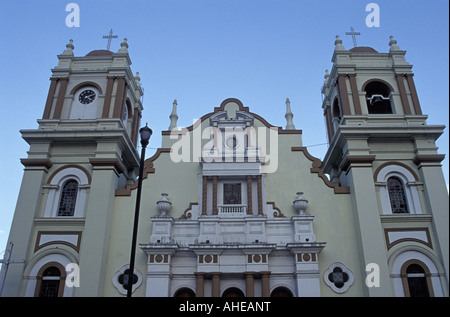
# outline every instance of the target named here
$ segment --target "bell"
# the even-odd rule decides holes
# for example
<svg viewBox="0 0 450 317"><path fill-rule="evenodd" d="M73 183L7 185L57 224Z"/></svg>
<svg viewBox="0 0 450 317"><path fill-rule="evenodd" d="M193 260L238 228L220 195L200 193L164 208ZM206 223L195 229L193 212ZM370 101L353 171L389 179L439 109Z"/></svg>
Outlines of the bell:
<svg viewBox="0 0 450 317"><path fill-rule="evenodd" d="M377 103L381 103L383 100L381 96L377 95L373 96L371 101L371 105L373 105Z"/></svg>

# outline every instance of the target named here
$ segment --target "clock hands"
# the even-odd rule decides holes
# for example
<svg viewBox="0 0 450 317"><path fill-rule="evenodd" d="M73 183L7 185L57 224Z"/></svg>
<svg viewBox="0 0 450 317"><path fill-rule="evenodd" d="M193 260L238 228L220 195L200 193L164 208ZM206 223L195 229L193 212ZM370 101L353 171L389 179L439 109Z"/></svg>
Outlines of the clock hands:
<svg viewBox="0 0 450 317"><path fill-rule="evenodd" d="M92 102L93 102L96 97L96 93L94 91L90 90L86 90L82 92L79 97L79 101L84 104L88 104Z"/></svg>

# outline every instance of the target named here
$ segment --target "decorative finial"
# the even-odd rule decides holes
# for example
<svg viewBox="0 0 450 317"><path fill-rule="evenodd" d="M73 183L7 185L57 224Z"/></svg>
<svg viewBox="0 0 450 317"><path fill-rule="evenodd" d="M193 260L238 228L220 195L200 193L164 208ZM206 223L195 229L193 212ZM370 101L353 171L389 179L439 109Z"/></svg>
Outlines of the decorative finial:
<svg viewBox="0 0 450 317"><path fill-rule="evenodd" d="M75 55L73 53L74 46L73 43L73 39L70 39L68 44L66 44L66 50L61 54L66 55L73 55L71 56Z"/></svg>
<svg viewBox="0 0 450 317"><path fill-rule="evenodd" d="M345 50L344 46L342 45L342 41L339 36L340 35L336 35L336 39L334 43L335 45L335 50Z"/></svg>
<svg viewBox="0 0 450 317"><path fill-rule="evenodd" d="M162 217L166 217L170 210L172 206L172 204L167 198L168 194L167 193L163 193L161 194L162 198L158 201L157 202L157 209Z"/></svg>
<svg viewBox="0 0 450 317"><path fill-rule="evenodd" d="M286 130L295 130L295 127L293 123L293 116L294 116L291 110L290 106L290 102L289 98L286 98L286 112L285 116L287 124L286 125Z"/></svg>
<svg viewBox="0 0 450 317"><path fill-rule="evenodd" d="M123 42L121 43L121 47L118 52L119 53L128 53L128 48L129 46L127 42L127 38L124 38Z"/></svg>
<svg viewBox="0 0 450 317"><path fill-rule="evenodd" d="M74 39L70 39L68 44L66 44L66 48L69 49L73 50L74 49L73 40Z"/></svg>
<svg viewBox="0 0 450 317"><path fill-rule="evenodd" d="M177 122L178 118L177 111L177 101L175 98L173 102L173 107L172 112L169 117L171 121L168 130L171 130L177 127Z"/></svg>
<svg viewBox="0 0 450 317"><path fill-rule="evenodd" d="M296 193L298 197L293 202L294 208L299 214L300 215L304 215L305 213L305 211L308 205L308 200L304 199L303 196L304 193L302 192L298 192Z"/></svg>
<svg viewBox="0 0 450 317"><path fill-rule="evenodd" d="M139 72L136 72L136 75L134 77L135 83L137 87L136 90L136 94L139 96L141 96L142 91L141 89L141 85L140 81L141 79L139 75Z"/></svg>
<svg viewBox="0 0 450 317"><path fill-rule="evenodd" d="M396 50L400 50L401 49L397 46L397 42L391 34L390 39L389 45L390 47L390 51Z"/></svg>
<svg viewBox="0 0 450 317"><path fill-rule="evenodd" d="M140 81L141 79L139 75L139 72L136 72L136 75L134 77L135 81L138 86L140 86Z"/></svg>

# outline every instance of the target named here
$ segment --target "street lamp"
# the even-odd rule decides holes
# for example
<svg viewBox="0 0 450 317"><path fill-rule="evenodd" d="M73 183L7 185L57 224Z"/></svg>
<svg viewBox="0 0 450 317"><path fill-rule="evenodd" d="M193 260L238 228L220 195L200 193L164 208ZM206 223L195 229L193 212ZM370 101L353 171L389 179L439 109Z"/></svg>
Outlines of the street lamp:
<svg viewBox="0 0 450 317"><path fill-rule="evenodd" d="M152 130L147 125L139 130L142 148L141 153L139 170L138 187L136 200L135 213L133 232L132 239L132 243L130 261L130 265L128 273L128 277L126 285L127 287L127 297L131 297L132 293L133 280L135 261L136 245L138 225L139 214L140 206L140 202L142 186L143 171L144 167L145 153L146 147L149 143L150 138L152 134Z"/></svg>

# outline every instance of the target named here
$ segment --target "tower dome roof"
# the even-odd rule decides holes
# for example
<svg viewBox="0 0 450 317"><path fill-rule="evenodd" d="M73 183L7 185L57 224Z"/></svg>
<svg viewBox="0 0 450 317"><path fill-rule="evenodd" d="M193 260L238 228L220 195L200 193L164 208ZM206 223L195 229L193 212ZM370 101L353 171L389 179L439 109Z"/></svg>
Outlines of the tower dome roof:
<svg viewBox="0 0 450 317"><path fill-rule="evenodd" d="M350 52L361 53L377 53L377 51L371 47L359 46L357 47L355 47L349 50Z"/></svg>
<svg viewBox="0 0 450 317"><path fill-rule="evenodd" d="M85 56L112 56L114 53L108 50L94 50L90 52Z"/></svg>

